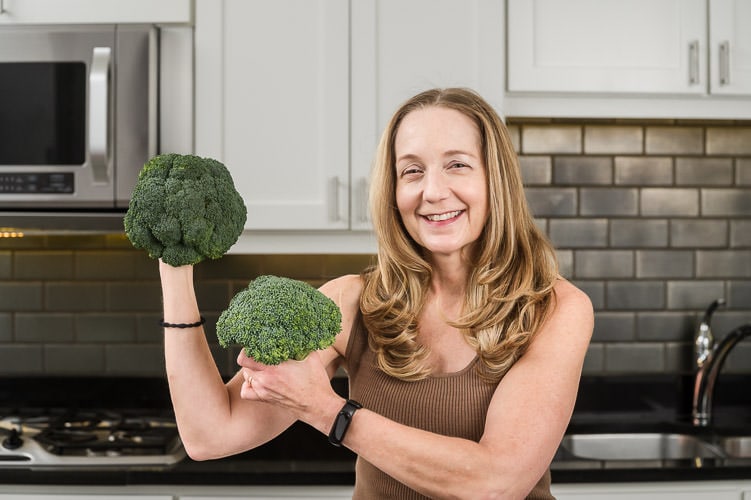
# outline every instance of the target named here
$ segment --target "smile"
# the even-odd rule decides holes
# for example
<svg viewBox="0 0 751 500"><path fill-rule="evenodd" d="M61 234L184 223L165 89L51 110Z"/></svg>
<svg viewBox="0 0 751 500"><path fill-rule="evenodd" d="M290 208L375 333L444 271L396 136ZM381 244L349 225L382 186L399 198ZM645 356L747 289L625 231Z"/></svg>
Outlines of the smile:
<svg viewBox="0 0 751 500"><path fill-rule="evenodd" d="M436 222L445 221L457 217L464 211L462 210L458 210L456 211L448 212L441 214L433 214L424 216L430 221Z"/></svg>

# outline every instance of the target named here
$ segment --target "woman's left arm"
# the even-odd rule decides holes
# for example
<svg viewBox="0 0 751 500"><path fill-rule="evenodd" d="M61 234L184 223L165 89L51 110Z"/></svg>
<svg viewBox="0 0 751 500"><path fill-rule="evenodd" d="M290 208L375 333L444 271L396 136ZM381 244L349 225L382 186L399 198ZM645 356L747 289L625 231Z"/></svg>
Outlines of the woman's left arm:
<svg viewBox="0 0 751 500"><path fill-rule="evenodd" d="M440 435L399 424L364 408L355 413L343 444L363 458L394 478L427 496L435 498L524 498L547 470L558 447L572 414L584 359L593 328L592 306L587 296L568 282L561 280L556 286L555 307L526 352L505 375L499 384L489 406L484 432L479 442ZM316 400L292 410L301 419L326 434L344 400L335 394L316 391Z"/></svg>

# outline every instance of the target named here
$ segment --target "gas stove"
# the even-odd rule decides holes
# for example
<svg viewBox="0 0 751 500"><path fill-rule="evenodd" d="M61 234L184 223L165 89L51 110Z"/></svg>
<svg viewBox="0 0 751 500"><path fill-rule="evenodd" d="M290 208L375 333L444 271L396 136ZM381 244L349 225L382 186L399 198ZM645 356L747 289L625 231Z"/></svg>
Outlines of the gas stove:
<svg viewBox="0 0 751 500"><path fill-rule="evenodd" d="M178 462L186 456L179 438L175 422L170 414L151 411L133 410L113 411L109 410L29 409L13 413L0 408L0 467L40 468L99 467L138 467L167 466Z"/></svg>

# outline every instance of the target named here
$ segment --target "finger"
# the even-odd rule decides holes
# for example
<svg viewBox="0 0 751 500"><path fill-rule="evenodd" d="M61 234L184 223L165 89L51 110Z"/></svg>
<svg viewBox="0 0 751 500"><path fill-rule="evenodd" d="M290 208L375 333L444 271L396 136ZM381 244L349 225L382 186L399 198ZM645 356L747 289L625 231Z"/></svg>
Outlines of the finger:
<svg viewBox="0 0 751 500"><path fill-rule="evenodd" d="M237 360L237 364L240 366L250 368L258 371L264 369L265 365L256 361L252 358L247 356L244 349L241 349L238 355Z"/></svg>

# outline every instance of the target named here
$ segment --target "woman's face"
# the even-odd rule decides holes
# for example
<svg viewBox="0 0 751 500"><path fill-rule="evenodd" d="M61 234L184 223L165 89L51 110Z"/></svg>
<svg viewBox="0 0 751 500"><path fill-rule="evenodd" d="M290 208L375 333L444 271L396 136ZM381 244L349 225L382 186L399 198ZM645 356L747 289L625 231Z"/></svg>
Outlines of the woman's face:
<svg viewBox="0 0 751 500"><path fill-rule="evenodd" d="M403 118L395 138L396 203L403 222L411 237L420 245L435 255L450 255L460 252L479 238L488 216L487 178L481 147L480 130L470 118L458 111L449 108L433 106L412 111Z"/></svg>

